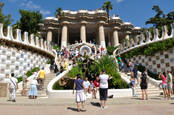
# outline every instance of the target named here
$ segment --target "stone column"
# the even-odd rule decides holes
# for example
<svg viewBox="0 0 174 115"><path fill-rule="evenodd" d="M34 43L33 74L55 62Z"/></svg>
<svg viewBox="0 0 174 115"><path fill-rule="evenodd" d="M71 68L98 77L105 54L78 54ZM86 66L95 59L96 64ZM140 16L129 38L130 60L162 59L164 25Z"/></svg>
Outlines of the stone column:
<svg viewBox="0 0 174 115"><path fill-rule="evenodd" d="M131 32L127 31L126 34L126 40L129 40L130 38L130 36Z"/></svg>
<svg viewBox="0 0 174 115"><path fill-rule="evenodd" d="M47 35L47 41L52 42L52 31L50 30L48 30Z"/></svg>
<svg viewBox="0 0 174 115"><path fill-rule="evenodd" d="M104 48L106 48L105 39L104 26L103 27L104 22L101 23L100 21L99 26L99 39L100 45Z"/></svg>
<svg viewBox="0 0 174 115"><path fill-rule="evenodd" d="M113 30L113 40L114 46L118 46L119 44L118 31L120 28L118 27L114 27Z"/></svg>
<svg viewBox="0 0 174 115"><path fill-rule="evenodd" d="M63 24L62 31L61 44L61 49L63 47L67 47L67 39L68 35L67 37L68 31L68 29L67 24Z"/></svg>
<svg viewBox="0 0 174 115"><path fill-rule="evenodd" d="M128 31L126 33L126 37L125 38L127 41L127 46L129 49L130 43L129 44L130 37L130 33L132 32Z"/></svg>
<svg viewBox="0 0 174 115"><path fill-rule="evenodd" d="M82 43L86 43L86 22L84 20L82 23L81 21L80 33L80 37L82 41Z"/></svg>

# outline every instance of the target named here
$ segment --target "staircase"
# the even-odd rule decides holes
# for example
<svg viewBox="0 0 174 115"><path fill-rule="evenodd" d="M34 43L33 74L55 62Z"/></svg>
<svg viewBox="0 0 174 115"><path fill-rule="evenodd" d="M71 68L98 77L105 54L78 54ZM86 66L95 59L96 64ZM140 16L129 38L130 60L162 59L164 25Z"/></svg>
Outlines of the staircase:
<svg viewBox="0 0 174 115"><path fill-rule="evenodd" d="M48 74L46 74L44 84L44 88L42 90L38 90L38 97L46 97L47 95L47 87L48 83L56 76L56 74L52 72ZM27 91L26 95L28 96L29 88L30 90L30 85L27 84ZM17 91L16 96L19 97L21 96L21 91Z"/></svg>
<svg viewBox="0 0 174 115"><path fill-rule="evenodd" d="M158 96L163 92L159 87L157 87L151 83L149 81L148 86L147 90L148 94L149 97ZM137 83L136 88L136 92L139 98L140 96L141 98L142 93L139 83L138 85ZM129 72L128 74L120 72L121 76L123 76L130 80L130 76Z"/></svg>

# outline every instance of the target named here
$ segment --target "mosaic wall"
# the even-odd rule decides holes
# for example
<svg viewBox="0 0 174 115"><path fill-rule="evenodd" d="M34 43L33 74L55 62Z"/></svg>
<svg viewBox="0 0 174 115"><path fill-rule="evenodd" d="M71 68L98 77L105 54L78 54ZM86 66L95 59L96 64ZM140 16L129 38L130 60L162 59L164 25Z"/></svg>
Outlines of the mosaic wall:
<svg viewBox="0 0 174 115"><path fill-rule="evenodd" d="M137 56L132 58L131 60L137 63L137 64L141 64L153 72L167 72L165 71L169 70L171 71L173 67L174 69L174 47L165 51L158 52L155 54L153 55L155 56Z"/></svg>
<svg viewBox="0 0 174 115"><path fill-rule="evenodd" d="M16 76L18 76L22 75L29 70L30 70L34 67L40 67L40 68L44 67L46 63L48 60L48 58L37 53L33 53L33 52L22 49L19 50L15 48L6 47L4 46L0 46L0 78L4 78L6 75L11 73L14 72Z"/></svg>

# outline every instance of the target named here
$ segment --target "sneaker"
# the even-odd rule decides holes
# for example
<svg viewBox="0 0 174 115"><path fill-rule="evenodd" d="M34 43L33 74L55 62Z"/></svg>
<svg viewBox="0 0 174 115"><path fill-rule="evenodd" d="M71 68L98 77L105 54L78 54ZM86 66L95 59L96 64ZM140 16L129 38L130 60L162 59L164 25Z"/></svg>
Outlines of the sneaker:
<svg viewBox="0 0 174 115"><path fill-rule="evenodd" d="M107 109L108 107L109 106L104 106L104 109Z"/></svg>

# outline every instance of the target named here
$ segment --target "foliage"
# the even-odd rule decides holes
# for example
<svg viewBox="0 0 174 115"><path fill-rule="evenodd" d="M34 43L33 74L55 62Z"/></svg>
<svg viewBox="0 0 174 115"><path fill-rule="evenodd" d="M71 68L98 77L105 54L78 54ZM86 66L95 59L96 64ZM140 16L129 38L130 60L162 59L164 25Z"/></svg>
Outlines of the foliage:
<svg viewBox="0 0 174 115"><path fill-rule="evenodd" d="M117 66L115 62L114 64L114 58L111 57L107 55L104 56L93 65L90 66L90 72L95 73L95 75L99 75L103 69L104 70L106 71L106 75L107 74L112 77L112 78L109 83L109 88L126 88L128 87L127 83L122 80L121 81L121 77L117 70Z"/></svg>
<svg viewBox="0 0 174 115"><path fill-rule="evenodd" d="M113 53L118 47L111 46L107 46L107 51L108 55L113 55Z"/></svg>
<svg viewBox="0 0 174 115"><path fill-rule="evenodd" d="M51 64L51 60L49 59L47 62L47 64Z"/></svg>
<svg viewBox="0 0 174 115"><path fill-rule="evenodd" d="M62 7L61 9L60 7L56 9L55 16L61 16L62 11Z"/></svg>
<svg viewBox="0 0 174 115"><path fill-rule="evenodd" d="M34 73L32 72L36 72L37 69L39 72L40 68L38 67L34 67L34 68L27 72L26 75L28 77L29 77ZM18 83L22 81L22 76L18 76L20 77L17 77Z"/></svg>
<svg viewBox="0 0 174 115"><path fill-rule="evenodd" d="M156 14L154 17L149 18L146 22L146 24L151 24L155 27L159 29L160 28L164 25L171 25L169 24L174 23L174 11L169 12L168 14L164 14L163 12L158 5L154 5L152 9L153 10L157 13Z"/></svg>
<svg viewBox="0 0 174 115"><path fill-rule="evenodd" d="M3 23L5 29L6 27L7 29L8 24L9 26L13 20L11 19L11 15L9 13L6 17L3 13L3 10L2 9L4 5L4 3L2 2L0 2L0 23Z"/></svg>
<svg viewBox="0 0 174 115"><path fill-rule="evenodd" d="M63 90L65 88L61 86L60 87L59 83L60 82L56 82L53 86L53 90Z"/></svg>
<svg viewBox="0 0 174 115"><path fill-rule="evenodd" d="M17 77L18 83L22 81L22 76L18 76L20 77Z"/></svg>
<svg viewBox="0 0 174 115"><path fill-rule="evenodd" d="M106 10L108 19L109 21L109 11L113 9L112 4L110 1L107 1L103 4L102 9L105 10Z"/></svg>
<svg viewBox="0 0 174 115"><path fill-rule="evenodd" d="M19 21L17 21L17 23L12 27L16 28L20 28L22 31L23 32L27 31L29 34L33 34L32 33L36 35L40 30L40 26L38 25L41 23L42 17L42 13L41 15L40 11L35 11L21 10L22 9L19 10L21 17Z"/></svg>
<svg viewBox="0 0 174 115"><path fill-rule="evenodd" d="M122 57L126 58L130 58L134 56L141 55L151 56L155 54L156 52L160 51L164 51L168 49L173 47L174 43L174 39L172 38L170 39L164 40L160 42L157 42L150 44L147 46L136 48L127 53L123 54Z"/></svg>
<svg viewBox="0 0 174 115"><path fill-rule="evenodd" d="M74 78L78 75L76 74L81 74L81 77L83 75L82 70L79 66L74 66L76 67L72 68L68 74L68 76L72 77L73 78Z"/></svg>
<svg viewBox="0 0 174 115"><path fill-rule="evenodd" d="M96 76L100 74L102 70L105 70L108 75L113 79L109 80L109 88L127 88L128 86L126 82L125 84L125 82L121 80L121 77L117 70L117 68L116 64L114 60L115 59L109 56L110 55L107 55L103 56L101 59L97 60L92 61L94 60L92 60L88 61L87 65L87 73ZM85 73L86 71L83 71L84 64L82 60L79 59L77 63L79 64L73 68L69 73L68 76L72 77L72 78L76 77L76 75L80 73L82 77L86 76ZM90 58L88 57L83 57L87 60Z"/></svg>
<svg viewBox="0 0 174 115"><path fill-rule="evenodd" d="M60 50L61 49L60 46L56 45L55 46L54 44L53 49L57 50L58 48Z"/></svg>

